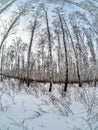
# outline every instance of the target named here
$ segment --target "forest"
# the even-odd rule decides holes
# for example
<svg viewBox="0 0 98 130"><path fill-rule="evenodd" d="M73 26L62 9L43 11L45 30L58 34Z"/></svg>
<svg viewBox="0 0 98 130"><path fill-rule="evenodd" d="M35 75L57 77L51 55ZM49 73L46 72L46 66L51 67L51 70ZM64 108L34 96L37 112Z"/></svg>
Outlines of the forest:
<svg viewBox="0 0 98 130"><path fill-rule="evenodd" d="M95 3L87 0L83 3L76 3L69 0L63 2L67 3L72 4L84 10L84 12L77 10L66 14L66 8L62 4L58 6L58 1L54 1L54 7L51 11L52 15L49 15L50 11L49 11L48 7L39 1L35 3L34 7L32 0L21 3L23 4L18 4L16 8L12 13L8 20L3 21L2 19L3 15L6 15L6 11L10 10L11 6L15 4L16 0L4 0L6 1L0 0L0 12L1 18L0 22L1 26L0 37L0 48L1 54L0 52L1 65L0 69L1 81L7 77L13 77L18 79L22 82L26 82L28 87L30 84L30 82L50 83L49 91L53 90L52 89L52 83L65 83L64 91L67 91L67 83L78 83L81 88L83 83L87 82L85 83L95 82L94 86L96 86L96 82L98 81L98 42L98 7L94 4L97 4L97 0L95 0ZM21 28L27 32L27 42L20 36L17 36L17 29L22 21L24 25Z"/></svg>
<svg viewBox="0 0 98 130"><path fill-rule="evenodd" d="M98 0L0 0L0 130L98 130Z"/></svg>

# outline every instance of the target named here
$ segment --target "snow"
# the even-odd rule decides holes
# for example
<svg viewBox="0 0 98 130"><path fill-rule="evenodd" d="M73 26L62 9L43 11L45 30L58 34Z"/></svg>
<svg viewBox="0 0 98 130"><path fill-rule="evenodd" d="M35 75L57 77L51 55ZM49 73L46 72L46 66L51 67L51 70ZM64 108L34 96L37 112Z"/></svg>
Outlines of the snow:
<svg viewBox="0 0 98 130"><path fill-rule="evenodd" d="M77 84L68 86L68 91L65 95L63 92L63 85L59 85L55 84L53 86L53 91L49 94L48 89L49 84L39 84L33 83L28 89L25 84L21 85L21 91L18 90L18 82L13 80L6 80L5 82L1 83L0 84L0 130L98 130L98 88L93 87L93 83L90 87L86 84L84 84L82 88L79 88Z"/></svg>

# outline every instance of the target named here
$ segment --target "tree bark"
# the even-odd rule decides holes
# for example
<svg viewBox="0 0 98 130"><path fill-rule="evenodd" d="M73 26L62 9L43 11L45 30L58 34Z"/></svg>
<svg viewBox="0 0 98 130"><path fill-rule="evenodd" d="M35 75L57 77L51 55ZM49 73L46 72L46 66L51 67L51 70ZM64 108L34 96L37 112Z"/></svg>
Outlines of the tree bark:
<svg viewBox="0 0 98 130"><path fill-rule="evenodd" d="M28 51L27 60L27 86L31 85L30 84L29 80L30 72L30 58L31 54L32 44L33 40L36 27L37 23L37 15L36 15L34 23L34 25L32 25L31 30L31 37Z"/></svg>
<svg viewBox="0 0 98 130"><path fill-rule="evenodd" d="M50 30L48 17L47 10L46 11L44 7L43 6L44 13L45 11L45 16L47 29L48 38L49 50L49 71L50 79L50 83L49 92L53 91L52 90L53 74L53 70L52 63L52 53L51 40Z"/></svg>
<svg viewBox="0 0 98 130"><path fill-rule="evenodd" d="M58 15L61 27L63 37L63 41L65 53L65 66L66 64L65 73L65 82L64 91L66 92L67 91L68 83L68 62L67 49L67 44L65 38L65 32L63 24L62 18L59 12L58 11Z"/></svg>

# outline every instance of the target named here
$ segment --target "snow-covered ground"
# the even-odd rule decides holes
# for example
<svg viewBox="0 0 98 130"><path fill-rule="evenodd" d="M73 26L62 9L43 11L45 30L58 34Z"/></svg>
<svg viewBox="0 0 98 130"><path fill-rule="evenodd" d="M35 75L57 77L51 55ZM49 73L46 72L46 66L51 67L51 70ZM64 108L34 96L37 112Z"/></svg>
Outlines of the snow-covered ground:
<svg viewBox="0 0 98 130"><path fill-rule="evenodd" d="M68 86L68 91L65 95L63 92L63 85L53 85L53 88L52 93L48 93L48 88L49 84L33 84L28 88L27 89L26 85L21 85L21 91L19 91L18 86L18 82L13 80L10 81L10 83L7 79L4 83L0 83L0 130L98 130L98 88L93 87L93 84L89 86L85 84L84 84L82 88L79 88L77 84Z"/></svg>

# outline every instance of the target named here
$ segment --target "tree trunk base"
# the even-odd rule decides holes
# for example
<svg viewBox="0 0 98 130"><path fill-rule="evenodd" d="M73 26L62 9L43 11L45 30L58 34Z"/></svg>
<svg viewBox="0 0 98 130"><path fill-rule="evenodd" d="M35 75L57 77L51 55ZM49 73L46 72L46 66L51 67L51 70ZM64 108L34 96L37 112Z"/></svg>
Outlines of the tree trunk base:
<svg viewBox="0 0 98 130"><path fill-rule="evenodd" d="M79 83L79 87L82 87L82 83Z"/></svg>
<svg viewBox="0 0 98 130"><path fill-rule="evenodd" d="M30 86L30 82L28 80L27 82L27 86L29 87Z"/></svg>
<svg viewBox="0 0 98 130"><path fill-rule="evenodd" d="M94 87L96 87L96 80L94 83Z"/></svg>
<svg viewBox="0 0 98 130"><path fill-rule="evenodd" d="M52 90L52 83L50 83L49 92L53 91Z"/></svg>
<svg viewBox="0 0 98 130"><path fill-rule="evenodd" d="M65 83L64 90L64 92L67 92L67 83Z"/></svg>

